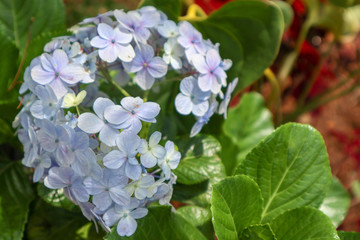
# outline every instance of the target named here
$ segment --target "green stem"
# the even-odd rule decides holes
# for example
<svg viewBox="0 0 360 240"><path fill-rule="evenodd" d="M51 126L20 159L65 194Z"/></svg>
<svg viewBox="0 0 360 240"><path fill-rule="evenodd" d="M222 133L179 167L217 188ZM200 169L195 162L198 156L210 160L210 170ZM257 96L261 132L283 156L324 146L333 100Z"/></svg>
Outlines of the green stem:
<svg viewBox="0 0 360 240"><path fill-rule="evenodd" d="M146 102L147 102L150 90L146 90L144 93L143 97L143 101Z"/></svg>
<svg viewBox="0 0 360 240"><path fill-rule="evenodd" d="M275 75L270 68L267 68L264 73L264 74L269 81L272 86L272 91L270 99L270 106L273 105L274 105L275 115L275 123L281 122L282 121L281 106L281 91L280 86L278 80Z"/></svg>
<svg viewBox="0 0 360 240"><path fill-rule="evenodd" d="M337 90L341 87L345 85L347 83L354 77L358 74L360 73L360 68L352 72L344 79L340 81L334 86L330 88L329 88L323 92L312 99L314 101L316 101L324 97L324 96L332 94L333 92Z"/></svg>
<svg viewBox="0 0 360 240"><path fill-rule="evenodd" d="M297 103L298 107L302 107L304 104L307 98L309 93L313 86L323 66L327 59L327 57L329 54L335 42L334 39L330 44L330 45L327 51L325 52L320 61L315 68L310 78L306 83L304 90L302 91L298 101Z"/></svg>
<svg viewBox="0 0 360 240"><path fill-rule="evenodd" d="M311 21L309 17L304 23L301 30L295 46L295 48L283 61L277 76L282 87L284 84L287 78L290 74L300 53L301 49L302 46L305 40L309 30L311 26Z"/></svg>
<svg viewBox="0 0 360 240"><path fill-rule="evenodd" d="M99 68L102 73L108 82L112 84L115 87L126 97L132 96L126 91L126 90L116 83L110 75L107 69L100 65L100 67Z"/></svg>
<svg viewBox="0 0 360 240"><path fill-rule="evenodd" d="M80 107L76 106L75 105L78 116L80 116L80 113L79 108Z"/></svg>

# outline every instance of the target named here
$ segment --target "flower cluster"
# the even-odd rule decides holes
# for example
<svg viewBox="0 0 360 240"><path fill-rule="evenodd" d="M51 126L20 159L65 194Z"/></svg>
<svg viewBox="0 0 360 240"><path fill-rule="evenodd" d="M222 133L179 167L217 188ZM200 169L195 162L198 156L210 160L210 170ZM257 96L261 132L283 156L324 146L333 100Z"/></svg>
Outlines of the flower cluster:
<svg viewBox="0 0 360 240"><path fill-rule="evenodd" d="M176 178L172 171L178 166L181 156L173 142L162 138L162 134L157 131L149 134L149 124L155 123L161 108L158 103L147 101L146 97L133 97L125 90L125 86L136 85L146 92L157 91L154 85L168 82L165 76L171 72L176 73L180 82L180 92L175 99L175 107L180 114L187 115L191 113L198 119L191 131L191 136L196 135L215 112L226 115L226 110L238 79L227 85L225 71L231 67L231 61L221 59L217 45L202 39L202 35L188 22L176 23L170 20L161 12L152 7L145 7L135 11L125 12L121 10L112 11L93 18L86 19L73 29L74 35L59 37L45 45L43 54L33 60L24 75L24 81L20 89L23 107L14 121L18 136L24 147L23 165L34 168L33 182L43 181L46 187L53 189L62 189L65 195L75 204L79 205L85 217L101 224L108 232L112 226L116 226L119 236L131 236L137 229L136 219L146 216L149 203L157 201L161 204L169 204ZM106 83L115 86L124 97L110 99L106 92L101 92L100 87ZM220 90L228 85L225 95ZM222 102L218 103L218 96Z"/></svg>

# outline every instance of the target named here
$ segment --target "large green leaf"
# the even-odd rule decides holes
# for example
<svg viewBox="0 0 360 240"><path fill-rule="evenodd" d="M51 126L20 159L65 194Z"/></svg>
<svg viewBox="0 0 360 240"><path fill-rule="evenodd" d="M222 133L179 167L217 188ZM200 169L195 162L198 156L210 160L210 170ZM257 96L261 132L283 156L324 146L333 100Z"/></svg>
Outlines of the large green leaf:
<svg viewBox="0 0 360 240"><path fill-rule="evenodd" d="M23 49L26 43L29 29L31 25L31 36L33 37L38 35L43 32L57 30L64 28L65 16L64 6L62 0L25 0L27 1L19 0L2 0L0 3L0 32L2 32L11 38L19 49ZM33 23L31 23L31 19L33 19Z"/></svg>
<svg viewBox="0 0 360 240"><path fill-rule="evenodd" d="M272 231L269 224L266 224L262 225L255 225L247 227L243 232L240 238L238 239L243 240L276 240L276 239L273 232Z"/></svg>
<svg viewBox="0 0 360 240"><path fill-rule="evenodd" d="M13 240L22 239L24 228L28 218L29 205L34 197L29 181L25 175L19 162L12 161L0 160L0 184L1 182L0 193L0 239Z"/></svg>
<svg viewBox="0 0 360 240"><path fill-rule="evenodd" d="M232 144L237 146L238 153L232 158L221 159L227 167L227 171L234 171L234 169L245 157L254 146L259 143L262 139L270 134L274 130L271 113L266 107L262 96L257 93L248 93L243 96L240 103L236 107L229 110L228 117L223 126L224 134L232 140ZM223 151L228 151L231 147L231 145L225 141L221 144L226 145Z"/></svg>
<svg viewBox="0 0 360 240"><path fill-rule="evenodd" d="M210 38L212 42L220 42L220 52L222 57L231 58L234 64L229 75L231 78L238 76L240 81L236 89L241 89L247 86L259 78L267 67L271 65L278 52L284 27L283 16L280 9L273 2L262 0L244 0L229 2L217 11L213 12L205 21L193 23L203 33L206 38Z"/></svg>
<svg viewBox="0 0 360 240"><path fill-rule="evenodd" d="M341 240L359 240L360 238L360 233L354 232L348 232L342 231L338 231L338 236L339 236Z"/></svg>
<svg viewBox="0 0 360 240"><path fill-rule="evenodd" d="M213 223L216 235L219 240L226 239L226 240L237 239L245 228L253 224L259 223L261 219L261 213L263 209L263 200L261 196L260 190L256 183L253 180L246 176L235 176L226 178L213 186L213 191L211 201L211 209L213 217Z"/></svg>
<svg viewBox="0 0 360 240"><path fill-rule="evenodd" d="M322 204L319 209L324 213L332 220L333 224L337 227L342 223L347 213L350 206L350 202L351 200L349 194L346 190L342 185L339 180L334 177L333 176L331 185L328 193Z"/></svg>
<svg viewBox="0 0 360 240"><path fill-rule="evenodd" d="M176 21L177 21L179 16L181 12L181 1L179 0L170 0L172 1L166 0L142 0L139 6L141 7L144 6L149 6L147 5L153 6L162 11L167 15L169 19Z"/></svg>
<svg viewBox="0 0 360 240"><path fill-rule="evenodd" d="M78 211L68 211L62 208L55 207L42 201L43 200L38 200L34 206L27 225L27 239L32 240L49 240L47 239L56 240L72 239L76 240L85 239L80 236L84 235L83 231L84 231L83 227L89 224L89 222L82 214L79 208L75 209ZM93 232L92 234L95 240L97 235L97 239L102 239L99 237L105 233L100 229L99 235Z"/></svg>
<svg viewBox="0 0 360 240"><path fill-rule="evenodd" d="M185 206L177 209L177 213L179 214L190 223L194 226L195 226L209 239L213 238L214 234L214 231L212 226L211 217L212 217L210 209L200 207L196 206Z"/></svg>
<svg viewBox="0 0 360 240"><path fill-rule="evenodd" d="M293 20L294 14L294 12L290 4L284 1L277 0L273 0L273 1L281 10L283 15L284 21L284 31L290 26Z"/></svg>
<svg viewBox="0 0 360 240"><path fill-rule="evenodd" d="M217 154L218 154L221 148L220 143L212 136L200 135L193 138L175 141L180 150L183 158L174 173L178 176L177 182L189 185L189 187L201 184L201 191L204 183L208 180L207 191L197 196L197 199L192 199L191 203L195 203L201 206L205 206L210 204L211 193L212 185L218 182L226 176L224 167L220 159Z"/></svg>
<svg viewBox="0 0 360 240"><path fill-rule="evenodd" d="M319 132L310 126L293 123L289 123L278 128L274 132L255 147L247 156L237 171L238 174L244 174L254 179L258 184L264 198L264 210L262 213L262 223L268 222L275 217L287 210L303 206L310 206L319 207L323 200L329 188L331 181L331 174L328 157L323 139Z"/></svg>
<svg viewBox="0 0 360 240"><path fill-rule="evenodd" d="M275 234L277 240L318 240L322 239L331 240L336 240L340 239L338 236L335 228L332 224L330 219L324 214L320 211L314 208L310 207L301 207L296 209L289 211L277 217L272 221L270 222L271 228Z"/></svg>
<svg viewBox="0 0 360 240"><path fill-rule="evenodd" d="M153 207L150 207L148 214L144 218L137 220L138 225L135 234L128 238L124 237L120 237L116 232L115 226L112 231L105 239L108 240L129 239L140 240L146 239L149 240L169 240L167 239L176 240L204 240L206 239L199 230L188 222L180 215L172 212L170 206L157 206Z"/></svg>

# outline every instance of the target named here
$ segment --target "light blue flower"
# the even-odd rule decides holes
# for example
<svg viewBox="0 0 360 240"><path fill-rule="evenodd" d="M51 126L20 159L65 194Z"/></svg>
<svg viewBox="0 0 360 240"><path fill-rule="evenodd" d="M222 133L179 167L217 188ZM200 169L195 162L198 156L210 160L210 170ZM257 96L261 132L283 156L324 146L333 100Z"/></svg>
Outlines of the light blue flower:
<svg viewBox="0 0 360 240"><path fill-rule="evenodd" d="M166 20L160 25L159 26L157 29L160 35L166 38L176 38L179 34L179 30L175 22L171 20Z"/></svg>
<svg viewBox="0 0 360 240"><path fill-rule="evenodd" d="M52 89L52 88L47 85L46 86L38 85L35 89L35 93L39 99L39 100L35 101L30 108L30 111L32 115L36 118L41 119L51 119L51 117L54 117L59 110L61 105L61 101L59 101Z"/></svg>
<svg viewBox="0 0 360 240"><path fill-rule="evenodd" d="M219 54L215 49L211 49L207 52L205 57L201 55L197 54L193 56L192 61L196 69L200 74L198 81L199 88L203 91L212 91L212 93L216 94L220 92L221 86L226 86L226 80L227 76L225 72L221 67L221 59Z"/></svg>
<svg viewBox="0 0 360 240"><path fill-rule="evenodd" d="M75 174L73 170L69 167L52 167L49 171L49 175L45 178L44 182L45 186L51 189L59 189L64 188L64 190L73 202L85 202L89 200L89 195L86 190L82 182L81 177Z"/></svg>
<svg viewBox="0 0 360 240"><path fill-rule="evenodd" d="M75 63L69 63L69 59L64 50L56 49L52 55L45 53L40 56L41 62L42 63L32 68L31 73L32 79L36 82L42 85L48 85L52 88L58 99L65 95L68 91L67 86L76 84L84 78L84 71L83 67L79 64Z"/></svg>
<svg viewBox="0 0 360 240"><path fill-rule="evenodd" d="M113 202L122 206L130 204L130 197L127 191L124 190L124 188L128 182L128 178L124 176L116 174L109 170L105 169L104 170L102 179L96 180L90 177L84 180L84 184L89 194L93 195L92 201L100 211L105 211L110 207Z"/></svg>
<svg viewBox="0 0 360 240"><path fill-rule="evenodd" d="M113 11L109 11L107 12L102 14L98 14L98 16L90 18L87 18L82 21L78 24L81 24L79 25L92 23L96 24L103 23L111 24L112 22L111 18L109 17L113 16Z"/></svg>
<svg viewBox="0 0 360 240"><path fill-rule="evenodd" d="M151 168L155 166L159 159L163 158L165 155L165 150L159 143L161 139L161 133L157 131L156 131L150 136L149 141L149 143L144 139L141 140L141 143L139 147L139 153L141 154L140 159L142 165L147 168Z"/></svg>
<svg viewBox="0 0 360 240"><path fill-rule="evenodd" d="M238 78L236 78L228 85L226 93L223 100L220 104L218 112L220 114L224 114L224 117L226 120L227 116L227 109L231 99L231 95L233 91L234 91L236 86L238 82Z"/></svg>
<svg viewBox="0 0 360 240"><path fill-rule="evenodd" d="M54 153L57 163L61 166L68 166L72 163L73 159L71 156L72 154L68 147L70 141L70 137L68 133L63 126L56 126L48 120L44 119L41 123L41 128L37 134L38 140L42 148L46 151L50 153Z"/></svg>
<svg viewBox="0 0 360 240"><path fill-rule="evenodd" d="M157 189L157 187L155 188L151 187L155 184L155 180L154 177L148 174L142 174L139 180L131 182L126 188L130 195L134 195L136 199L141 200L145 199L146 198L150 198L156 193Z"/></svg>
<svg viewBox="0 0 360 240"><path fill-rule="evenodd" d="M141 174L141 167L136 158L136 154L138 153L138 148L140 145L141 140L139 136L138 136L132 132L128 132L124 131L116 138L116 144L119 150L113 150L104 156L103 161L103 165L111 169L118 169L123 166L124 167L125 175L131 179L135 180L139 178Z"/></svg>
<svg viewBox="0 0 360 240"><path fill-rule="evenodd" d="M154 51L152 47L148 45L140 45L135 48L136 55L131 63L123 63L125 70L132 73L136 73L135 80L138 85L144 90L150 89L155 81L155 78L159 78L164 77L167 72L168 67L162 58L158 56L154 57Z"/></svg>
<svg viewBox="0 0 360 240"><path fill-rule="evenodd" d="M203 116L209 108L209 104L208 100L210 96L211 92L203 92L198 86L197 81L194 77L190 76L190 77L185 78L181 81L180 85L180 89L181 93L178 94L175 99L175 105L177 110L180 114L187 115L192 112L195 116Z"/></svg>
<svg viewBox="0 0 360 240"><path fill-rule="evenodd" d="M92 113L83 113L79 116L78 121L78 127L85 132L91 134L95 134L100 132L99 137L101 141L109 146L115 146L115 140L118 134L120 133L118 129L126 127L126 125L120 124L115 124L111 123L110 119L108 119L104 113L109 109L116 105L112 101L106 98L98 97L92 106L96 115Z"/></svg>
<svg viewBox="0 0 360 240"><path fill-rule="evenodd" d="M190 137L193 137L199 133L205 124L207 124L212 115L215 113L218 106L218 102L213 102L210 106L208 111L206 112L204 116L198 118L196 123L194 125L191 130Z"/></svg>
<svg viewBox="0 0 360 240"><path fill-rule="evenodd" d="M177 40L178 40L179 44L185 48L185 54L190 63L192 60L192 56L195 54L204 54L205 52L205 46L204 46L202 37L201 33L194 28L189 22L184 21L179 24L179 31L180 35Z"/></svg>
<svg viewBox="0 0 360 240"><path fill-rule="evenodd" d="M105 119L107 119L109 123L116 125L121 125L127 131L132 132L136 134L141 130L142 126L141 121L155 123L156 121L155 117L159 114L160 110L160 105L156 103L152 102L146 102L144 103L142 99L138 97L134 98L135 97L126 97L121 100L121 106L117 105L106 108L104 114Z"/></svg>
<svg viewBox="0 0 360 240"><path fill-rule="evenodd" d="M45 169L46 169L50 168L51 164L51 160L50 156L46 153L44 153L42 154L37 156L34 160L30 166L34 168L33 181L34 182L39 182L43 176L44 174Z"/></svg>
<svg viewBox="0 0 360 240"><path fill-rule="evenodd" d="M150 37L150 33L149 29L155 26L159 23L160 19L160 14L156 11L144 11L141 13L137 11L130 11L126 13L121 10L115 10L114 15L117 20L120 24L120 28L122 28L132 34L137 44L141 43L145 44L149 37Z"/></svg>
<svg viewBox="0 0 360 240"><path fill-rule="evenodd" d="M172 68L176 70L182 68L182 62L181 57L184 56L184 50L182 46L180 46L175 38L170 38L164 45L164 52L163 59L167 64L171 64Z"/></svg>
<svg viewBox="0 0 360 240"><path fill-rule="evenodd" d="M179 163L181 158L181 154L177 151L175 149L174 143L171 141L167 141L165 145L166 153L166 154L163 158L158 161L158 164L161 168L165 176L166 181L167 180L170 179L171 174L171 170L176 169Z"/></svg>
<svg viewBox="0 0 360 240"><path fill-rule="evenodd" d="M127 33L122 32L117 28L114 29L110 26L104 23L100 23L97 28L98 34L99 36L94 37L91 41L91 45L94 47L99 48L99 55L101 59L109 63L113 62L118 58L125 62L130 62L134 58L135 54L133 47L129 44L132 39L132 35Z"/></svg>
<svg viewBox="0 0 360 240"><path fill-rule="evenodd" d="M135 219L142 218L148 214L148 209L144 208L137 208L139 204L139 201L132 199L130 204L127 206L122 206L116 205L108 210L103 216L104 222L105 220L106 225L111 226L117 224L117 233L121 236L131 236L136 231L137 227L137 223Z"/></svg>
<svg viewBox="0 0 360 240"><path fill-rule="evenodd" d="M37 156L40 148L40 145L37 139L37 135L31 123L31 120L28 114L25 113L21 115L20 120L21 125L23 128L19 130L18 131L18 136L20 141L23 145L24 149L24 157L22 161L22 163L26 166L31 167L31 165L34 160Z"/></svg>

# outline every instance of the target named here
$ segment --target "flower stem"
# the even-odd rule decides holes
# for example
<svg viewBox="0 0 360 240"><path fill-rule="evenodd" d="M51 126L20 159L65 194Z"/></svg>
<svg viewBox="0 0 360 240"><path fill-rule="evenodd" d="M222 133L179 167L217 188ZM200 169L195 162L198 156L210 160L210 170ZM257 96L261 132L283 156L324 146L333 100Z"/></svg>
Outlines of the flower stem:
<svg viewBox="0 0 360 240"><path fill-rule="evenodd" d="M264 73L264 74L269 81L272 86L272 92L270 98L270 105L268 106L274 105L275 117L275 123L281 122L282 121L281 106L281 92L280 85L278 81L278 80L273 72L270 68L267 68Z"/></svg>
<svg viewBox="0 0 360 240"><path fill-rule="evenodd" d="M100 69L101 72L108 82L110 83L114 86L126 97L132 96L126 91L126 90L116 83L110 75L107 69L100 65L99 69Z"/></svg>

